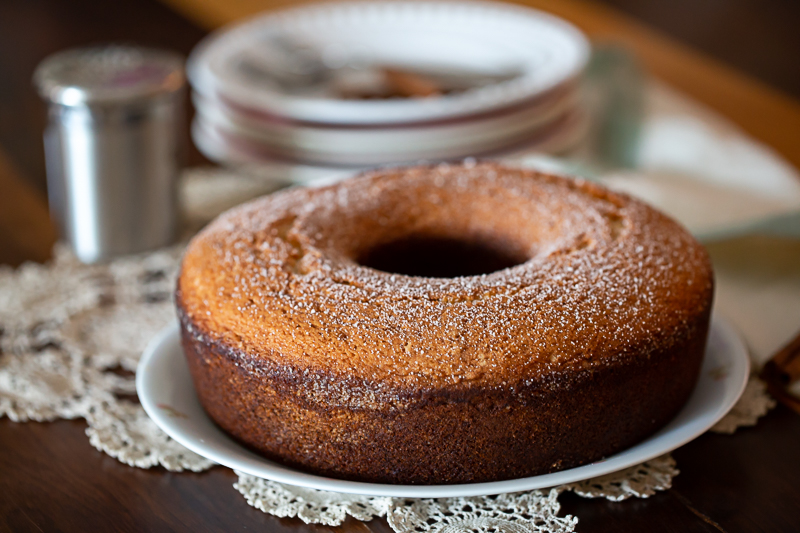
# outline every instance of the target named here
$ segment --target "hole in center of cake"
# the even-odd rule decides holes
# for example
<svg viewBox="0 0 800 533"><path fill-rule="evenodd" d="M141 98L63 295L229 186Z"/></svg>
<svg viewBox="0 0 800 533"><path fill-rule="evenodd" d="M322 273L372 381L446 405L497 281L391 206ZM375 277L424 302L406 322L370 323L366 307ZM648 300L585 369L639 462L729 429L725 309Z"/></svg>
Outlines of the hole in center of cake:
<svg viewBox="0 0 800 533"><path fill-rule="evenodd" d="M423 277L450 278L487 274L518 265L526 261L528 257L515 247L501 241L456 239L447 237L413 235L375 246L363 253L358 260L359 264L389 273Z"/></svg>

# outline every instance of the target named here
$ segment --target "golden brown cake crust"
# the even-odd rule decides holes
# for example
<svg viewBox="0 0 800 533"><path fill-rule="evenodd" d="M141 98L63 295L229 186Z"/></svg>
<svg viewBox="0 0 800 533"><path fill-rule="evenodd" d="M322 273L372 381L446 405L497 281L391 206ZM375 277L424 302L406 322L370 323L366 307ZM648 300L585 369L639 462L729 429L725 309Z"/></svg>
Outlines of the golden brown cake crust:
<svg viewBox="0 0 800 533"><path fill-rule="evenodd" d="M193 240L185 255L176 293L185 349L201 402L214 420L237 439L275 459L333 477L396 483L449 483L493 480L537 474L596 460L640 440L668 421L684 403L695 384L707 332L713 284L709 259L700 245L674 221L641 203L586 182L488 164L387 169L322 189L295 189L250 202L221 216ZM425 278L382 272L357 263L373 248L411 235L488 242L526 260L521 264L486 275L451 278Z"/></svg>

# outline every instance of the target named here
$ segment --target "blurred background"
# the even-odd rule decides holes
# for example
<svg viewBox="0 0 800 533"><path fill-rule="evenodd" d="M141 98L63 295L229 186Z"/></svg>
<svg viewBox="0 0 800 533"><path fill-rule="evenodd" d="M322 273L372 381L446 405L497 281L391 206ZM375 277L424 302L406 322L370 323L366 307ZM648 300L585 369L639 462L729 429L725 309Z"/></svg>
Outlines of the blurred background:
<svg viewBox="0 0 800 533"><path fill-rule="evenodd" d="M562 16L587 33L595 46L615 43L631 53L645 71L721 113L752 136L769 145L795 166L800 165L797 135L800 125L781 113L781 109L798 109L795 99L800 98L800 3L787 0L679 0L671 3L652 0L531 0L520 3ZM232 21L264 10L301 4L283 0L78 0L3 0L0 4L0 263L17 264L25 259L45 260L56 234L34 212L41 209L41 199L47 195L42 133L46 124L46 108L31 82L35 67L47 56L65 48L111 42L136 44L173 50L186 55L212 30ZM188 165L197 165L209 162L190 142ZM29 223L19 225L9 219L28 218ZM770 119L771 113L784 119L778 123Z"/></svg>

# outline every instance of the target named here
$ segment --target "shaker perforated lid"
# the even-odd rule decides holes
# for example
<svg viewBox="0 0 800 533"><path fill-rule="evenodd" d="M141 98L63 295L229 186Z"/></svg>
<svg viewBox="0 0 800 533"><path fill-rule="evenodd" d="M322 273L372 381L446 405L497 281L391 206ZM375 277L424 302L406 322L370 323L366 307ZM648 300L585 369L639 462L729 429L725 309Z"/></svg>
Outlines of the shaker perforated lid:
<svg viewBox="0 0 800 533"><path fill-rule="evenodd" d="M98 47L73 49L57 53L45 59L37 68L34 75L34 82L43 98L55 103L69 106L76 105L125 103L179 90L184 84L185 78L183 68L184 59L178 54L161 50L130 46L114 45Z"/></svg>

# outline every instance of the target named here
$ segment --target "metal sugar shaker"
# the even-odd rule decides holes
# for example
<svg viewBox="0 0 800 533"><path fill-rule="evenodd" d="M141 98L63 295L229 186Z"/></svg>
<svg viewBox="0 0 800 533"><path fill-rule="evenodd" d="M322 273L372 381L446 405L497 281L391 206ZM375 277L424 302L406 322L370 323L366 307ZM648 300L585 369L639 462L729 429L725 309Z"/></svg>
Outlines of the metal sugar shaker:
<svg viewBox="0 0 800 533"><path fill-rule="evenodd" d="M178 219L177 178L183 163L185 149L183 132L185 80L182 57L171 52L128 46L107 46L64 51L48 57L37 68L33 80L49 106L49 120L45 135L45 146L49 200L53 217L80 260L90 263L125 254L139 252L170 244L176 236Z"/></svg>

